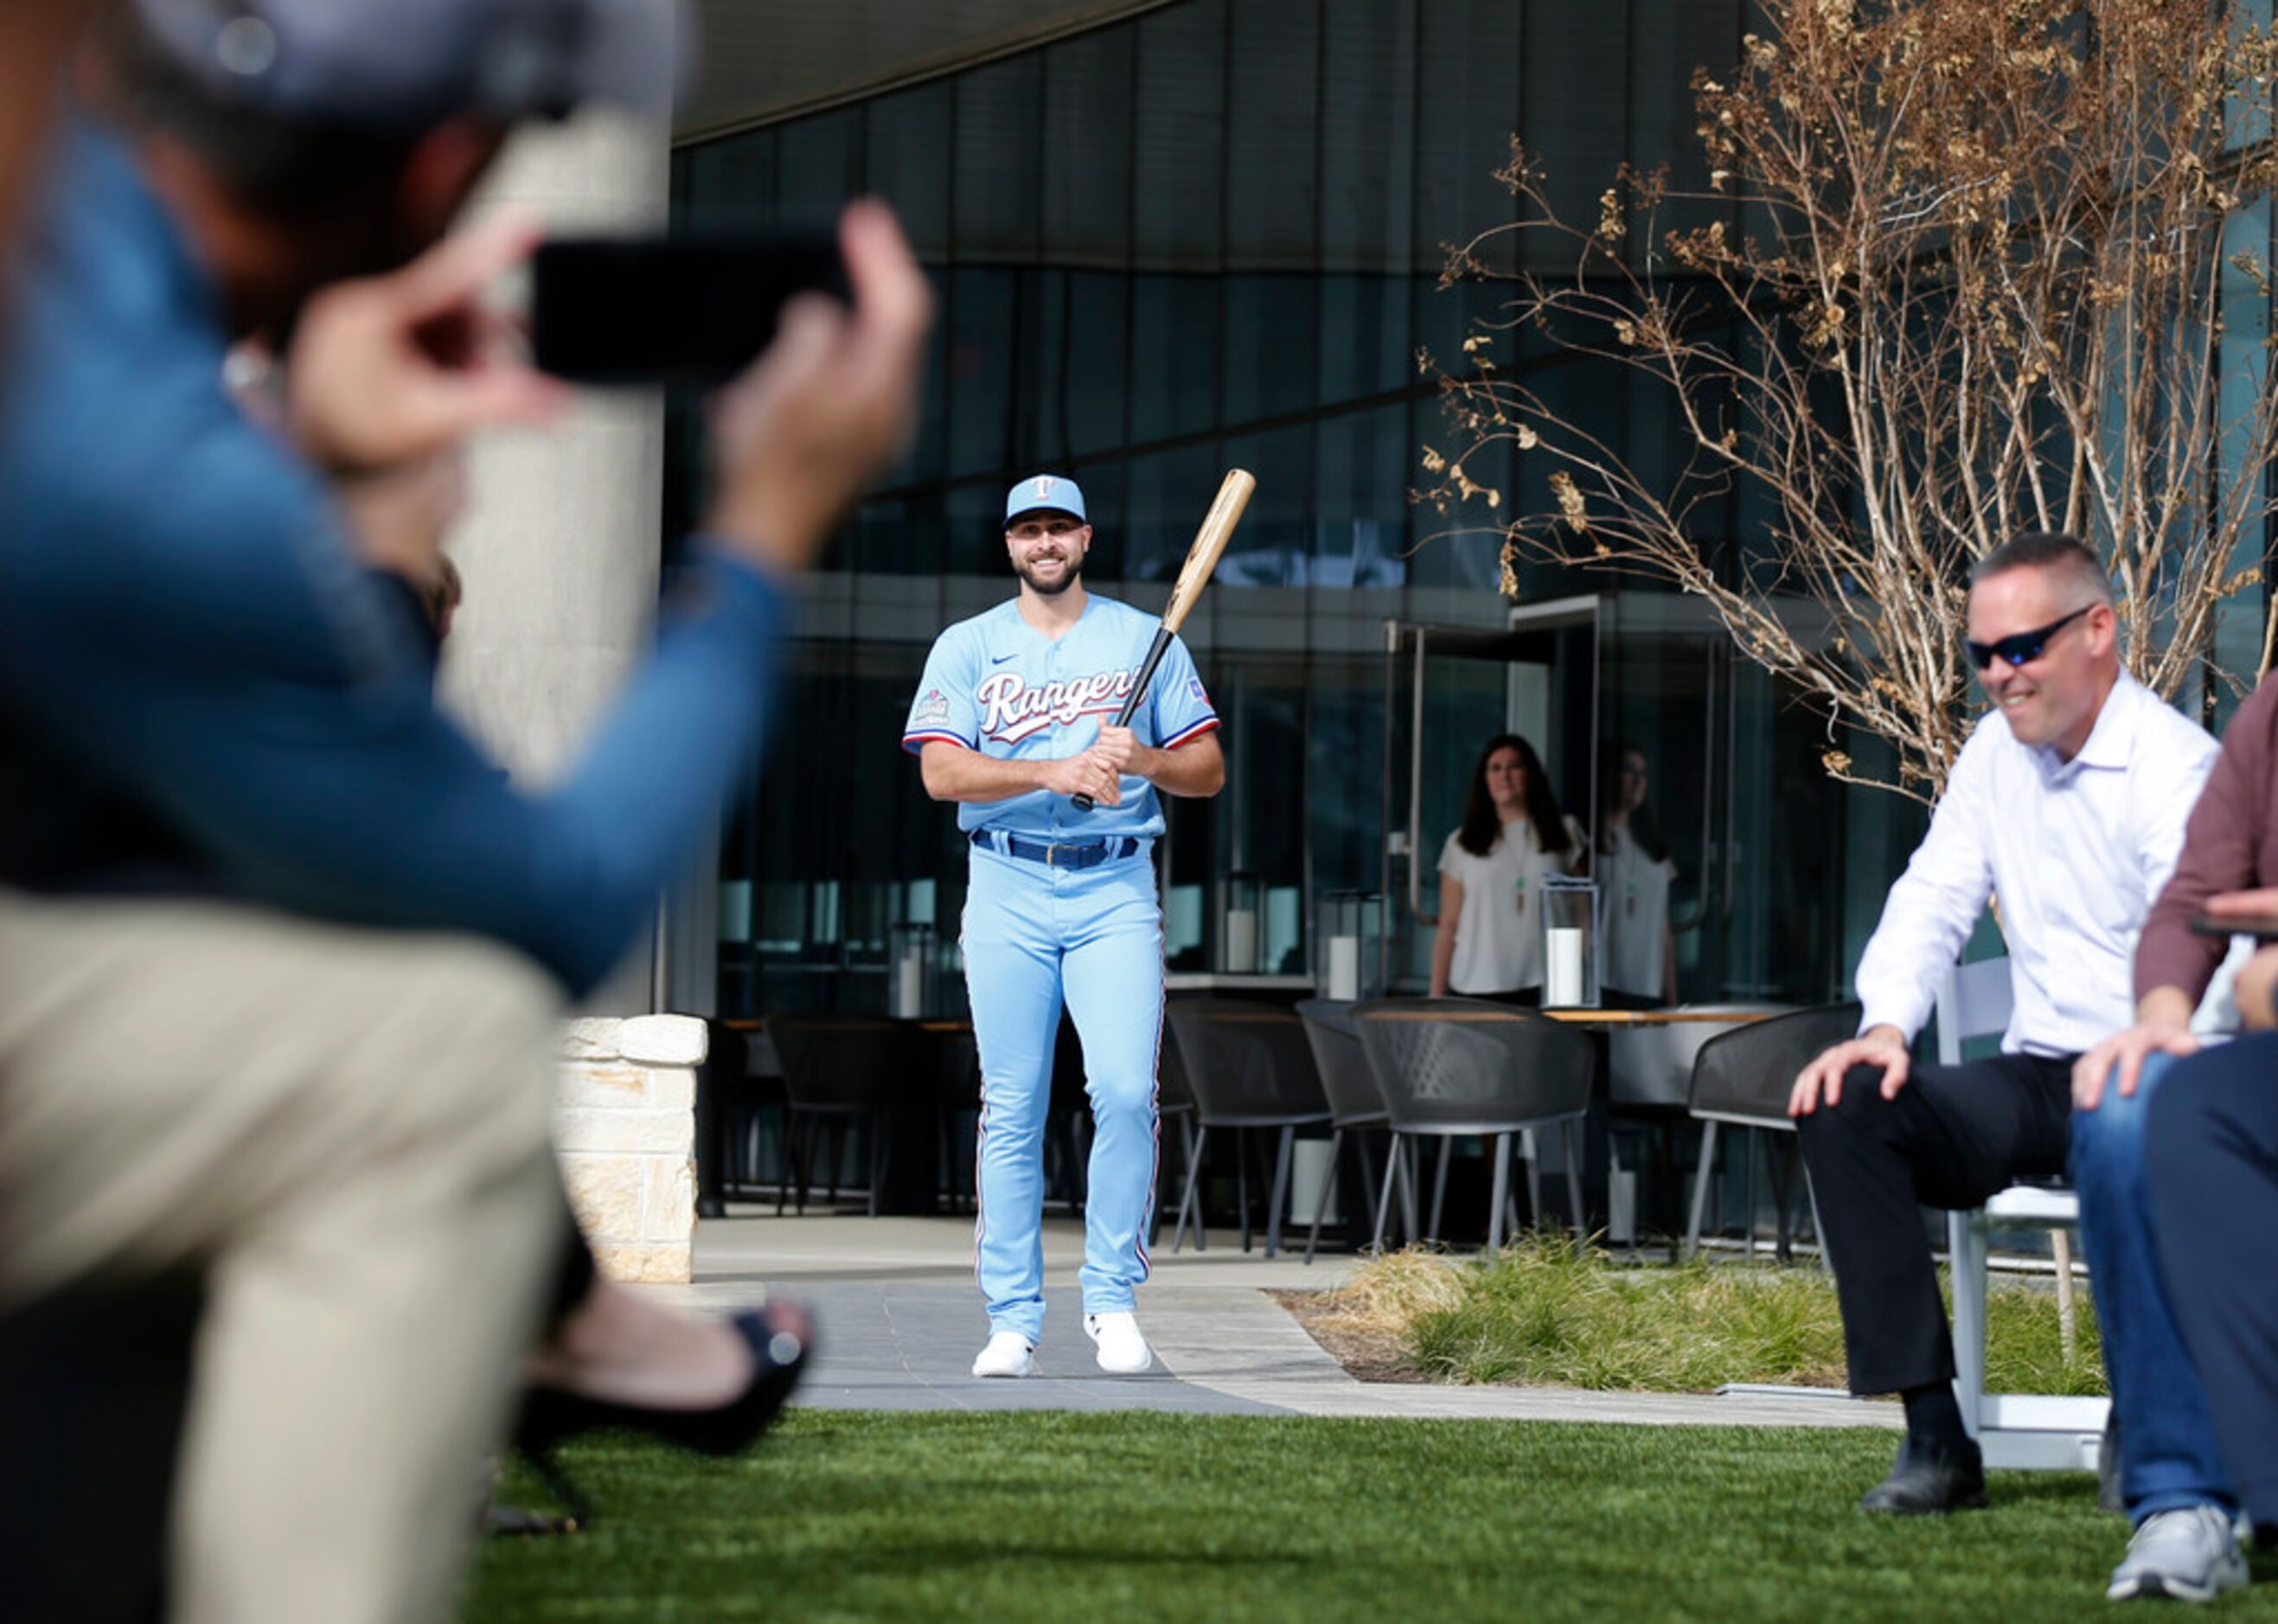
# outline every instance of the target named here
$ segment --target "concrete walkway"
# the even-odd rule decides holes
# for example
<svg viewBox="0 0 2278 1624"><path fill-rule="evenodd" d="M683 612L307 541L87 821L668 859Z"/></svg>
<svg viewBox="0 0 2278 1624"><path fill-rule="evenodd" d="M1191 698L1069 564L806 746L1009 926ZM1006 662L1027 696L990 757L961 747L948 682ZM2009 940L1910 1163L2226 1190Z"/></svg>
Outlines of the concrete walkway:
<svg viewBox="0 0 2278 1624"><path fill-rule="evenodd" d="M848 1216L733 1216L699 1225L693 1286L650 1289L715 1313L753 1306L774 1289L807 1303L818 1315L822 1346L799 1401L828 1407L936 1409L1149 1409L1194 1413L1528 1419L1664 1424L1898 1428L1899 1406L1792 1393L1718 1396L1604 1393L1559 1388L1500 1388L1364 1383L1352 1378L1268 1295L1270 1288L1323 1289L1340 1284L1354 1266L1349 1256L1325 1256L1308 1269L1291 1253L1270 1261L1220 1231L1205 1252L1158 1256L1139 1303L1142 1323L1159 1359L1157 1372L1120 1378L1100 1374L1082 1330L1075 1274L1082 1256L1082 1228L1074 1220L1048 1219L1044 1236L1050 1315L1035 1376L1021 1381L979 1381L969 1375L970 1361L986 1337L987 1323L972 1275L971 1219Z"/></svg>

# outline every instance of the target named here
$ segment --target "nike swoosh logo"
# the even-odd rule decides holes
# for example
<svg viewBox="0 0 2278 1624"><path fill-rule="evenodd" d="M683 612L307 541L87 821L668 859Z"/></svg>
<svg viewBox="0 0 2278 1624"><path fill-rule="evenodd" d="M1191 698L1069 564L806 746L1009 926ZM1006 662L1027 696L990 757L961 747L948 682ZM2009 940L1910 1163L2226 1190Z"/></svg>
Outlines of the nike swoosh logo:
<svg viewBox="0 0 2278 1624"><path fill-rule="evenodd" d="M990 661L991 665L1000 665L1017 657L1017 653L1002 656L992 657Z"/></svg>

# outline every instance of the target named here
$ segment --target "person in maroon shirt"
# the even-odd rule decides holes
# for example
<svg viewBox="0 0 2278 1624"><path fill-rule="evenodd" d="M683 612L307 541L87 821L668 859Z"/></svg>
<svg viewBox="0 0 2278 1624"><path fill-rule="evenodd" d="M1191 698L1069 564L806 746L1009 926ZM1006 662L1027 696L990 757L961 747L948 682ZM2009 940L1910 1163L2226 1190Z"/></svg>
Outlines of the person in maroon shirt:
<svg viewBox="0 0 2278 1624"><path fill-rule="evenodd" d="M2148 919L2134 961L2138 1022L2084 1055L2075 1069L2075 1103L2082 1111L2107 1108L2112 1096L2136 1102L2148 1115L2141 1186L2121 1220L2147 1235L2153 1273L2189 1361L2187 1375L2206 1407L2222 1458L2259 1544L2278 1543L2278 1290L2268 1269L2241 1266L2229 1244L2278 1226L2278 947L2263 946L2237 973L2233 990L2246 1037L2206 1048L2188 1027L2191 1011L2225 951L2225 938L2192 930L2198 915L2248 925L2278 915L2278 680L2266 680L2236 714L2190 823L2179 865Z"/></svg>
<svg viewBox="0 0 2278 1624"><path fill-rule="evenodd" d="M2278 1549L2278 1278L2251 1249L2254 1240L2278 1231L2278 1036L2270 993L2278 978L2278 946L2259 949L2237 980L2238 1002L2248 1034L2174 1061L2149 1108L2144 1157L2150 1224L2157 1252L2158 1279L2198 1376L2227 1467L2259 1550ZM2235 919L2245 908L2278 909L2278 888L2229 893L2219 912Z"/></svg>
<svg viewBox="0 0 2278 1624"><path fill-rule="evenodd" d="M2236 1502L2264 1501L2256 1526L2278 1532L2278 1474L2239 1414L2238 1379L2209 1373L2250 1305L2217 1300L2236 1263L2201 1223L2161 1224L2153 1169L2175 1163L2176 1143L2200 1141L2197 1125L2181 1135L2161 1121L2206 1099L2206 1077L2250 1068L2266 1092L2272 1060L2267 1042L2203 1048L2190 1023L2228 948L2227 937L2192 930L2198 916L2242 919L2278 911L2278 682L2266 681L2235 715L2188 826L2178 865L2147 919L2134 957L2137 1024L2098 1042L2075 1064L2074 1183L2081 1189L2083 1236L2095 1291L2151 1305L2146 1311L2105 1315L2107 1364L2117 1396L2123 1378L2157 1388L2148 1398L2170 1415L2175 1434L2206 1441L2197 1459L2133 1460L2125 1430L2121 1438L2124 1490L2130 1474L2162 1498L2204 1497L2176 1531L2205 1545L2204 1585L2172 1593L2195 1600L2245 1581L2228 1522ZM2233 989L2246 1027L2271 1028L2278 954L2266 949L2240 973ZM2185 1199L2229 1198L2220 1178ZM2133 1118L2141 1132L2095 1132ZM2278 1370L2278 1331L2273 1331L2273 1370ZM2265 1314L2278 1327L2278 1303ZM2180 1083L2182 1099L2166 1101Z"/></svg>

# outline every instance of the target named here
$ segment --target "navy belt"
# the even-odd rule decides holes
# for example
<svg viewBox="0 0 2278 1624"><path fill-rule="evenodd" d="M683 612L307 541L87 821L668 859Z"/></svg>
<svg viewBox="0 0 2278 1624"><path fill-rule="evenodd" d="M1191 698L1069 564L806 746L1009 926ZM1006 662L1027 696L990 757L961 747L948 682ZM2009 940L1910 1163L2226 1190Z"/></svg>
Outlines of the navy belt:
<svg viewBox="0 0 2278 1624"><path fill-rule="evenodd" d="M1144 843L1135 836L1079 842L1051 842L1031 840L1017 835L981 829L971 832L970 840L974 846L1000 851L1011 857L1068 870L1082 870L1106 861L1137 856Z"/></svg>

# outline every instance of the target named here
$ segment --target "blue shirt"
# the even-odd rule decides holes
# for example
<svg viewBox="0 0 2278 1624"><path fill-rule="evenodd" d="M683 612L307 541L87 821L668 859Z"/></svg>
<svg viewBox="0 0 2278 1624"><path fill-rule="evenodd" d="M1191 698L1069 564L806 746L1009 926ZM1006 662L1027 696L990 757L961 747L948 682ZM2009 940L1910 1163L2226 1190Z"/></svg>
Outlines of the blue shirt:
<svg viewBox="0 0 2278 1624"><path fill-rule="evenodd" d="M220 380L227 339L217 290L118 140L82 123L63 133L44 203L24 235L0 395L0 709L34 758L47 826L130 804L206 870L207 888L340 921L485 934L523 949L581 993L617 960L758 747L782 598L746 564L708 555L677 585L655 650L564 783L543 796L520 794L432 702L418 641L357 561L323 482L229 401ZM42 873L10 872L12 883L40 884Z"/></svg>
<svg viewBox="0 0 2278 1624"><path fill-rule="evenodd" d="M1161 622L1157 618L1116 600L1089 593L1083 614L1056 640L1023 621L1015 598L945 629L933 645L906 723L904 747L916 753L932 739L952 743L999 759L1049 760L1072 757L1089 748L1126 699ZM959 804L960 828L997 830L1043 839L1077 840L1161 834L1165 822L1156 791L1144 777L1125 774L1120 804L1082 812L1068 797L1039 789L998 802ZM1173 637L1129 726L1143 744L1173 749L1219 726L1187 648Z"/></svg>

